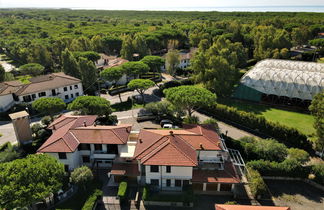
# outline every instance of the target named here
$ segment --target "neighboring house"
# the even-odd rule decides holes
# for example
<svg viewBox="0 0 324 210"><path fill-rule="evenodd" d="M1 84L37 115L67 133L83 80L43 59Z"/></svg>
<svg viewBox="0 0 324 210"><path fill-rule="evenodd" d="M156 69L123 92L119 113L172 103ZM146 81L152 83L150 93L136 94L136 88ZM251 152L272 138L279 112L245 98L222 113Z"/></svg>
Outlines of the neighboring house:
<svg viewBox="0 0 324 210"><path fill-rule="evenodd" d="M210 125L185 125L183 130L141 130L136 147L134 158L138 160L139 166L139 170L141 174L141 181L146 184L156 185L160 190L172 190L181 191L182 187L192 183L194 191L207 192L234 192L236 184L240 184L240 179L234 165L231 160L228 150L223 141L216 132L214 127Z"/></svg>
<svg viewBox="0 0 324 210"><path fill-rule="evenodd" d="M178 66L178 68L185 69L189 67L190 65L190 61L193 57L196 52L197 52L197 48L191 48L189 52L179 52L180 62ZM166 70L166 64L162 66L161 69L164 73ZM166 59L166 54L161 57L165 59Z"/></svg>
<svg viewBox="0 0 324 210"><path fill-rule="evenodd" d="M15 93L21 88L23 84L19 81L7 81L9 82L4 82L0 83L0 112L3 112L9 110L15 103L14 97L14 93Z"/></svg>
<svg viewBox="0 0 324 210"><path fill-rule="evenodd" d="M62 99L66 102L70 102L79 96L83 95L83 89L81 81L79 79L66 75L62 72L58 73L54 73L31 78L29 79L30 83L28 84L23 84L19 81L13 81L0 83L0 111L6 111L11 108L14 104L25 103L31 103L36 100L43 97L58 97Z"/></svg>
<svg viewBox="0 0 324 210"><path fill-rule="evenodd" d="M318 33L318 38L324 39L324 32L320 32L322 33Z"/></svg>
<svg viewBox="0 0 324 210"><path fill-rule="evenodd" d="M286 207L268 206L260 206L242 205L232 205L220 204L216 204L215 206L215 210L291 210L290 207Z"/></svg>
<svg viewBox="0 0 324 210"><path fill-rule="evenodd" d="M93 115L85 116L62 115L51 123L48 127L53 133L42 146L38 149L38 153L45 153L55 157L56 158L65 165L65 170L72 170L82 165L86 165L90 167L102 167L104 168L111 167L113 161L118 157L123 156L123 145L127 145L128 138L131 130L131 125L107 126L96 125L97 116Z"/></svg>
<svg viewBox="0 0 324 210"><path fill-rule="evenodd" d="M114 56L109 56L105 54L102 53L100 54L101 58L95 62L96 66L99 70L103 70L109 68L119 66L129 61L120 57ZM127 82L127 75L125 74L115 83L118 85L125 85ZM105 86L110 86L115 82L111 81L106 81L105 84Z"/></svg>

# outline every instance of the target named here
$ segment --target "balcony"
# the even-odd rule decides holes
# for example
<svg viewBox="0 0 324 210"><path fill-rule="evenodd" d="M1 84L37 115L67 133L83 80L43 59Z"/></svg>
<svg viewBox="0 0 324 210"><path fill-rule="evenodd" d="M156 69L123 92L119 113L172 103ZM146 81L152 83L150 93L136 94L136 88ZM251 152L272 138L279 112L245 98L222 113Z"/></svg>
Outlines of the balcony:
<svg viewBox="0 0 324 210"><path fill-rule="evenodd" d="M224 159L223 156L220 156L216 157L204 157L203 159L199 160L199 164L203 164L207 163L205 164L220 163L224 163Z"/></svg>
<svg viewBox="0 0 324 210"><path fill-rule="evenodd" d="M92 154L92 158L95 159L114 159L116 158L116 154L112 153L108 151L94 151Z"/></svg>

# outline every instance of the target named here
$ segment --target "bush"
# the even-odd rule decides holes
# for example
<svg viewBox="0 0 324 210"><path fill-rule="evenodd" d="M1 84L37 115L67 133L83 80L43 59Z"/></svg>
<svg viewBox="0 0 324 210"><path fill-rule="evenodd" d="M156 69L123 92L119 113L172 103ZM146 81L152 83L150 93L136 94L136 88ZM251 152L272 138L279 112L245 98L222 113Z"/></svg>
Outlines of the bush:
<svg viewBox="0 0 324 210"><path fill-rule="evenodd" d="M311 166L311 170L312 174L316 175L315 176L314 181L322 185L324 185L324 164L318 163L320 164L316 164Z"/></svg>
<svg viewBox="0 0 324 210"><path fill-rule="evenodd" d="M143 189L143 191L142 200L146 201L149 197L149 190L148 186L145 186Z"/></svg>
<svg viewBox="0 0 324 210"><path fill-rule="evenodd" d="M70 179L73 184L76 184L83 188L85 191L87 187L91 183L93 179L93 175L91 170L89 167L85 166L81 166L81 167L74 169L72 173L71 174Z"/></svg>
<svg viewBox="0 0 324 210"><path fill-rule="evenodd" d="M0 152L10 148L12 148L12 146L10 142L7 142L1 145L0 146Z"/></svg>
<svg viewBox="0 0 324 210"><path fill-rule="evenodd" d="M121 200L125 199L127 190L127 182L121 182L119 185L117 196L118 194L118 196Z"/></svg>
<svg viewBox="0 0 324 210"><path fill-rule="evenodd" d="M51 117L49 116L44 116L41 120L41 122L44 126L48 127L49 124L53 121Z"/></svg>
<svg viewBox="0 0 324 210"><path fill-rule="evenodd" d="M311 143L307 140L307 136L301 133L296 129L285 126L278 123L267 121L264 117L251 113L237 110L236 108L224 105L218 104L210 108L206 107L201 111L205 112L214 117L218 119L226 119L236 123L241 124L251 129L259 131L278 140L280 142L284 144L288 147L295 147L303 149L309 152L313 152Z"/></svg>
<svg viewBox="0 0 324 210"><path fill-rule="evenodd" d="M288 158L291 159L292 159L296 160L302 164L303 164L309 161L310 156L309 155L307 152L301 149L294 148L290 148L289 150L288 148Z"/></svg>
<svg viewBox="0 0 324 210"><path fill-rule="evenodd" d="M104 193L100 190L96 189L93 193L93 194L89 196L89 197L84 204L84 207L83 205L82 210L92 210L94 206L97 201L103 194Z"/></svg>
<svg viewBox="0 0 324 210"><path fill-rule="evenodd" d="M254 197L261 196L265 195L267 191L266 186L266 185L259 172L258 171L251 168L248 168L249 173L247 174L247 178L249 182L249 187L250 185L251 192Z"/></svg>
<svg viewBox="0 0 324 210"><path fill-rule="evenodd" d="M189 116L185 118L184 117L183 122L185 124L199 124L200 122L198 117L196 116Z"/></svg>

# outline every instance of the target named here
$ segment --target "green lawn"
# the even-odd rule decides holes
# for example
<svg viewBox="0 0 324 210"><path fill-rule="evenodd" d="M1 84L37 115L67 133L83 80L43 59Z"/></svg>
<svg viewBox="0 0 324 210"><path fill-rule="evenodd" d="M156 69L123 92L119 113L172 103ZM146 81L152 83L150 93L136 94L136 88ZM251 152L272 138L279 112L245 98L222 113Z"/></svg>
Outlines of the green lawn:
<svg viewBox="0 0 324 210"><path fill-rule="evenodd" d="M287 126L296 128L301 132L308 135L314 133L315 129L313 127L314 117L309 114L302 113L284 110L272 107L265 105L250 103L243 101L234 100L230 99L218 99L218 103L223 104L234 107L240 110L248 112L252 112L256 114L264 116L267 120L280 123Z"/></svg>

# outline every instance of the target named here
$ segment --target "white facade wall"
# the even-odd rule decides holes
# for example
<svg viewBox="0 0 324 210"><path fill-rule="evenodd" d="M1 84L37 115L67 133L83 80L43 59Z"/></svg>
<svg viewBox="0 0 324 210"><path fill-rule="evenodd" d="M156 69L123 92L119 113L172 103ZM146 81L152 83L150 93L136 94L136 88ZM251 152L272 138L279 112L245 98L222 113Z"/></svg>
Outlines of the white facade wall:
<svg viewBox="0 0 324 210"><path fill-rule="evenodd" d="M150 165L146 165L145 168L145 172L146 176L145 178L146 184L151 184L151 179L158 179L160 188L162 183L162 188L170 190L179 190L175 185L175 180L191 180L192 178L192 172L193 168L192 167L172 166L171 167L171 173L167 173L166 170L166 166L158 166L159 168L159 172L151 172L151 168ZM167 188L167 179L171 179L171 186Z"/></svg>
<svg viewBox="0 0 324 210"><path fill-rule="evenodd" d="M126 74L122 74L124 75L115 83L118 85L126 85L127 81L127 75ZM105 85L108 86L112 86L114 83L114 81L105 81Z"/></svg>
<svg viewBox="0 0 324 210"><path fill-rule="evenodd" d="M7 94L9 95L4 95L0 96L0 112L2 112L6 111L11 108L11 107L14 103L14 100L12 94Z"/></svg>
<svg viewBox="0 0 324 210"><path fill-rule="evenodd" d="M30 95L32 97L33 99L33 101L27 103L31 103L36 100L43 97L59 97L67 103L73 101L77 96L77 92L81 97L83 94L83 88L81 83L76 83L78 84L75 84L58 88L55 89L56 95L53 95L52 92L53 89L48 90L44 90L31 94L28 94L19 96L19 102L24 102L24 98L22 97ZM45 92L47 94L44 96L39 97L39 92L40 94L41 92ZM66 89L68 90L64 91L64 87L68 88ZM33 94L34 94L35 98L33 98ZM74 87L77 86L77 88ZM67 98L65 97L68 96Z"/></svg>
<svg viewBox="0 0 324 210"><path fill-rule="evenodd" d="M66 159L59 159L59 157L58 153L45 153L54 157L63 164L69 166L69 170L72 170L80 166L80 155L78 150L74 151L76 152L70 153L66 153Z"/></svg>

